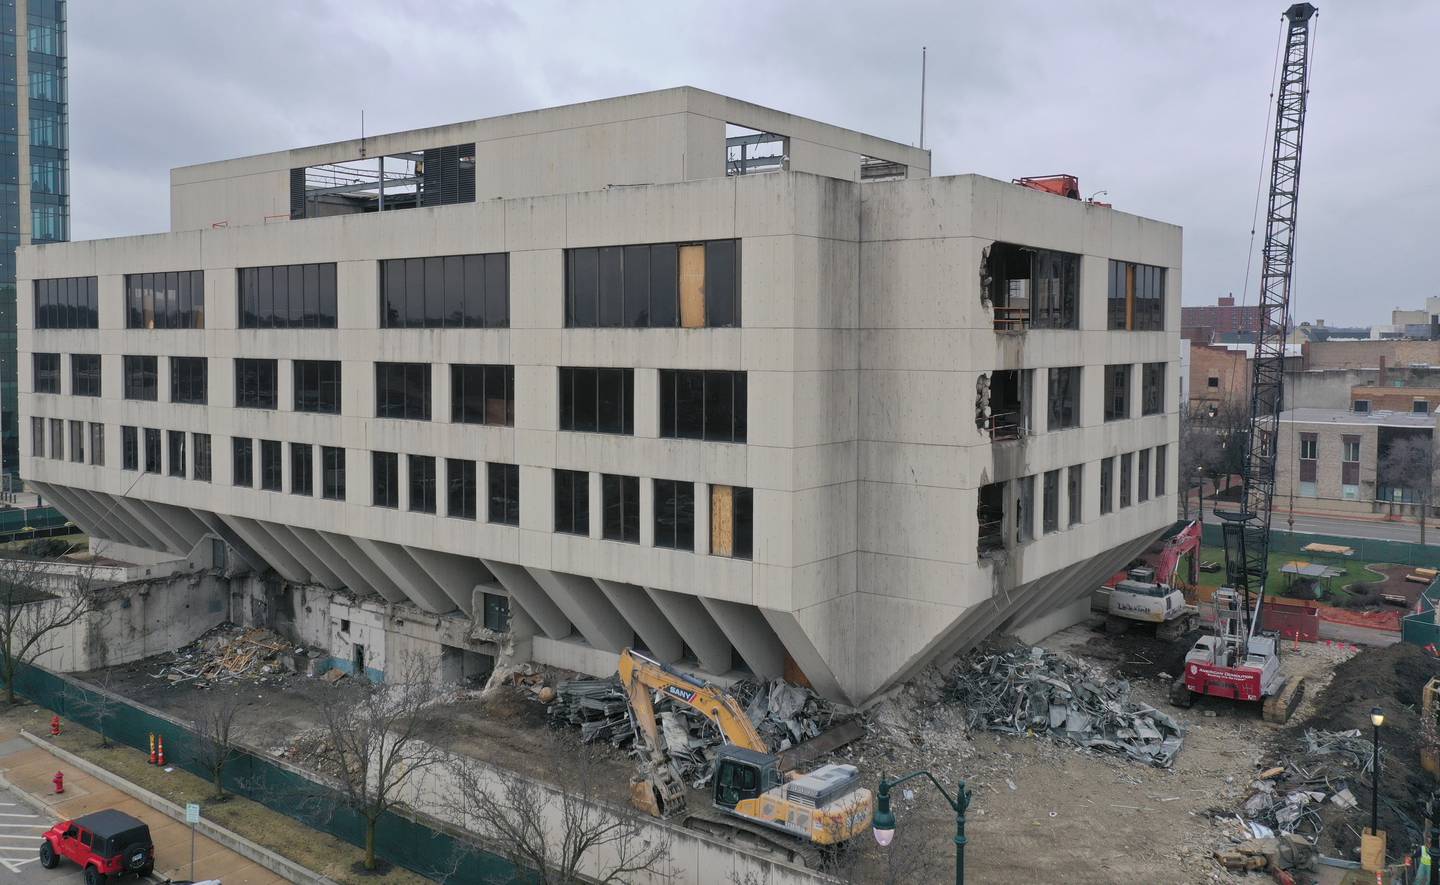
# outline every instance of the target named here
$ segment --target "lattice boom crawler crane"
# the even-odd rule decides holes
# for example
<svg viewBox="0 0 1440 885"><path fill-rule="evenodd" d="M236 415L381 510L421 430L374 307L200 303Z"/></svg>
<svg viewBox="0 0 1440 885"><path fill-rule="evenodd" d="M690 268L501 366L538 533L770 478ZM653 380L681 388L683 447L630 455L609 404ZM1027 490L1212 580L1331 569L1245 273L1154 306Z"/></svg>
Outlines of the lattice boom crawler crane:
<svg viewBox="0 0 1440 885"><path fill-rule="evenodd" d="M1304 696L1304 679L1283 674L1277 637L1259 633L1268 565L1270 525L1276 470L1276 436L1283 399L1284 353L1292 277L1297 203L1312 40L1312 22L1318 10L1310 3L1296 3L1285 11L1286 39L1277 98L1259 299L1260 308L1252 373L1249 429L1246 433L1242 509L1223 513L1227 585L1215 593L1216 618L1214 634L1200 638L1186 656L1183 673L1171 687L1171 701L1188 707L1196 694L1262 702L1266 721L1285 722Z"/></svg>

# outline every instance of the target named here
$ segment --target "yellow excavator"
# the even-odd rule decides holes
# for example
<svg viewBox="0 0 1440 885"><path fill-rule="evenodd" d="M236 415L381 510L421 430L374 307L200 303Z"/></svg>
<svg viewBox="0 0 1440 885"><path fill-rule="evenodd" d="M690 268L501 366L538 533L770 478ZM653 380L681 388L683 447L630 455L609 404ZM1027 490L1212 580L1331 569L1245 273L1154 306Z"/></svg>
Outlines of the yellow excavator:
<svg viewBox="0 0 1440 885"><path fill-rule="evenodd" d="M727 692L627 648L619 655L619 675L648 756L631 784L632 802L638 808L662 819L686 815L685 826L730 838L747 832L754 840L775 844L765 834L737 824L733 819L788 834L819 847L837 845L869 829L874 807L873 792L859 785L859 770L851 765L825 764L805 774L783 770L781 757L771 753L742 706ZM690 811L685 785L678 779L665 754L651 695L657 693L702 715L716 726L726 743L719 751L712 780L713 806L732 821L718 821Z"/></svg>

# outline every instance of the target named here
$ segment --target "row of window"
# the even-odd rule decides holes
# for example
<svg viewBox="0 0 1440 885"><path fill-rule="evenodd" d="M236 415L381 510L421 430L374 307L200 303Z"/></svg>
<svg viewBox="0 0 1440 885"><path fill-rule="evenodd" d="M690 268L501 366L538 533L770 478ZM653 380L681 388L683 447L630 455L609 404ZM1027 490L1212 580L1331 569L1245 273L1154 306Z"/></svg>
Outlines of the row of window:
<svg viewBox="0 0 1440 885"><path fill-rule="evenodd" d="M174 272L130 274L125 276L126 327L132 329L205 329L205 301L204 272L199 270Z"/></svg>
<svg viewBox="0 0 1440 885"><path fill-rule="evenodd" d="M1100 513L1104 515L1113 512L1117 506L1115 501L1117 462L1118 458L1118 508L1128 507L1135 503L1143 503L1149 500L1152 493L1157 497L1166 494L1167 459L1168 445L1161 445L1153 448L1153 463L1154 469L1152 485L1152 449L1145 449L1100 460Z"/></svg>
<svg viewBox="0 0 1440 885"><path fill-rule="evenodd" d="M68 459L75 463L105 466L104 425L99 423L70 420L68 424ZM66 421L56 418L48 419L49 429L47 450L47 418L31 417L32 453L35 457L47 457L57 460L65 460L67 455Z"/></svg>
<svg viewBox="0 0 1440 885"><path fill-rule="evenodd" d="M741 326L739 287L739 241L730 239L684 244L676 243L568 249L566 255L565 323L567 327L692 328Z"/></svg>
<svg viewBox="0 0 1440 885"><path fill-rule="evenodd" d="M1080 414L1081 367L1062 367L1048 369L1048 416L1047 429L1053 431L1079 426ZM1131 415L1131 389L1134 364L1113 364L1104 367L1104 421L1128 419ZM1159 415L1165 411L1165 388L1166 364L1162 362L1141 364L1141 416Z"/></svg>
<svg viewBox="0 0 1440 885"><path fill-rule="evenodd" d="M725 485L710 485L710 554L750 560L753 554L753 494L752 489ZM654 547L693 551L697 549L695 531L696 483L652 478ZM601 501L601 538L630 543L640 543L640 477L602 474L600 483ZM554 532L588 536L590 532L590 478L588 472L556 469L553 476Z"/></svg>
<svg viewBox="0 0 1440 885"><path fill-rule="evenodd" d="M38 279L33 282L34 304L34 324L37 329L98 329L98 276L81 277Z"/></svg>
<svg viewBox="0 0 1440 885"><path fill-rule="evenodd" d="M380 324L382 328L504 328L509 326L509 278L508 253L384 260L380 261Z"/></svg>
<svg viewBox="0 0 1440 885"><path fill-rule="evenodd" d="M746 438L748 398L745 372L660 370L660 437L744 443ZM559 428L566 431L634 434L634 372L630 369L563 367L559 369ZM478 364L451 365L451 421L509 426L514 422L514 367ZM415 420L431 420L431 363L376 363L376 417ZM293 361L295 411L337 414L341 411L341 364L337 361ZM235 406L271 410L278 407L278 360L241 358L235 360ZM171 402L204 404L208 401L206 357L171 357ZM123 394L125 399L158 401L158 356L123 356ZM60 393L59 354L34 354L34 380L37 393ZM99 356L72 355L76 393L99 394Z"/></svg>
<svg viewBox="0 0 1440 885"><path fill-rule="evenodd" d="M298 328L337 328L337 298L336 265L331 262L292 265L239 268L239 292L238 325L243 329Z"/></svg>
<svg viewBox="0 0 1440 885"><path fill-rule="evenodd" d="M1111 330L1141 330L1158 331L1164 329L1164 309L1166 268L1110 259L1107 298L1107 328Z"/></svg>

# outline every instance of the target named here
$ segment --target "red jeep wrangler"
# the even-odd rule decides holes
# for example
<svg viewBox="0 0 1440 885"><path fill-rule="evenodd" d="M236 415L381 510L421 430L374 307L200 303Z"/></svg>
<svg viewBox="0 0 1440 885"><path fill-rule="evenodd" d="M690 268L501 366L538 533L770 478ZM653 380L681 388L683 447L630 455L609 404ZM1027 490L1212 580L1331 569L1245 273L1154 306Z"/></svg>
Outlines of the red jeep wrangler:
<svg viewBox="0 0 1440 885"><path fill-rule="evenodd" d="M154 846L147 824L118 810L103 810L58 823L44 834L39 854L41 865L48 869L56 867L62 857L73 861L84 870L86 885L104 885L111 877L132 873L144 878L154 869Z"/></svg>

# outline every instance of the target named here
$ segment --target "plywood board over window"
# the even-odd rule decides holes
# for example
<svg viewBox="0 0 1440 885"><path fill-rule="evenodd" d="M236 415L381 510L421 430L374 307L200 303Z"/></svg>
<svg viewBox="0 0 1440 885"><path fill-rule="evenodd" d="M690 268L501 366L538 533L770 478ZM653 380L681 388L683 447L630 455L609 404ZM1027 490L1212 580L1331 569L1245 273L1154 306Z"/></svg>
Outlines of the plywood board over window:
<svg viewBox="0 0 1440 885"><path fill-rule="evenodd" d="M711 551L712 555L734 556L734 488L727 485L712 485L711 490Z"/></svg>
<svg viewBox="0 0 1440 885"><path fill-rule="evenodd" d="M679 246L679 269L681 326L685 328L702 328L706 325L705 308L705 246L697 244Z"/></svg>

